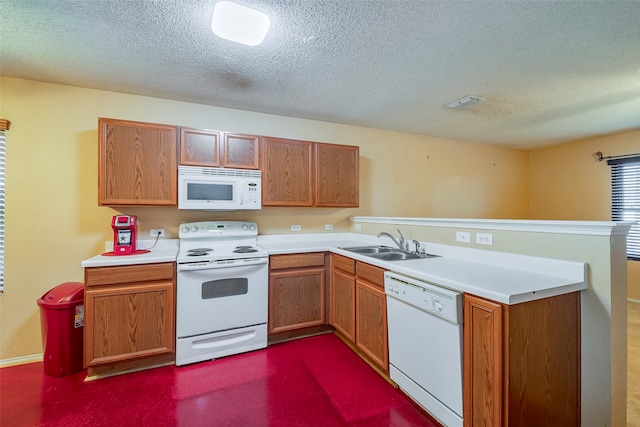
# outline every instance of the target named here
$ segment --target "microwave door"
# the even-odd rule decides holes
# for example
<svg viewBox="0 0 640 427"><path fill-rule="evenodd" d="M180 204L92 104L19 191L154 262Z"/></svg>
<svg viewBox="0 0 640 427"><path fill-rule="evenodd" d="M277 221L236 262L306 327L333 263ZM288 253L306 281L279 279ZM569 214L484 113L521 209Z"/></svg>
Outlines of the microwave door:
<svg viewBox="0 0 640 427"><path fill-rule="evenodd" d="M179 209L186 209L211 210L233 210L237 209L239 202L239 197L237 180L232 178L218 177L214 179L208 178L203 179L198 177L181 177L180 189L182 193L179 197Z"/></svg>

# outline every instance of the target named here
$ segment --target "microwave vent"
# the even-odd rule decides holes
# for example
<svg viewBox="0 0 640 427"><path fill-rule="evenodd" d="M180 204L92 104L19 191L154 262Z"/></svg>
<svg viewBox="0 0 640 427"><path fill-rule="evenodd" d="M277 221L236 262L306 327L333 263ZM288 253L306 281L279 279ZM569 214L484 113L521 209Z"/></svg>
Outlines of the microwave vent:
<svg viewBox="0 0 640 427"><path fill-rule="evenodd" d="M186 166L179 166L178 171L179 175L202 176L217 176L238 177L257 178L261 178L261 171L257 170L245 170L239 169L217 168Z"/></svg>

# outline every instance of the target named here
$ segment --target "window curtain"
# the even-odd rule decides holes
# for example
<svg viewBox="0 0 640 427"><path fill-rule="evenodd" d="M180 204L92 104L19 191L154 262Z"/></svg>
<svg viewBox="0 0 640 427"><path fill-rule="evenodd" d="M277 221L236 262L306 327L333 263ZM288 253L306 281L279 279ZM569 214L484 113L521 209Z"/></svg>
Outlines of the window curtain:
<svg viewBox="0 0 640 427"><path fill-rule="evenodd" d="M6 133L10 126L10 122L8 120L0 119L0 295L3 291L4 285L4 253L5 205L5 196L6 146Z"/></svg>

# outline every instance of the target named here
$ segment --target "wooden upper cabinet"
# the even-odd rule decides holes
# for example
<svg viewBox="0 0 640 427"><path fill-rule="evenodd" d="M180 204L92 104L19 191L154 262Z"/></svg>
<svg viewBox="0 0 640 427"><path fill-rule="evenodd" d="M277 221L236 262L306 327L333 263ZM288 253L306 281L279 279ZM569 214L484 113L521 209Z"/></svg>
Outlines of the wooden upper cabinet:
<svg viewBox="0 0 640 427"><path fill-rule="evenodd" d="M99 192L99 205L120 205L127 206L140 205L177 206L177 128L172 126L112 119L99 118L98 128L99 138L99 176L98 180Z"/></svg>
<svg viewBox="0 0 640 427"><path fill-rule="evenodd" d="M359 207L359 147L353 146L319 143L315 143L315 148L316 194L315 198L317 207Z"/></svg>
<svg viewBox="0 0 640 427"><path fill-rule="evenodd" d="M292 140L268 137L262 137L262 165L263 197L262 202L263 206L314 206L313 191L313 142Z"/></svg>
<svg viewBox="0 0 640 427"><path fill-rule="evenodd" d="M255 135L224 133L223 158L222 164L224 167L246 169L259 169L260 165L259 161L260 157L260 137Z"/></svg>
<svg viewBox="0 0 640 427"><path fill-rule="evenodd" d="M220 148L220 132L212 130L206 130L186 128L180 128L180 165L211 167L220 167L220 158L219 154Z"/></svg>
<svg viewBox="0 0 640 427"><path fill-rule="evenodd" d="M212 130L181 128L180 133L180 165L211 167L223 167L245 169L259 169L259 136L251 135L228 133Z"/></svg>
<svg viewBox="0 0 640 427"><path fill-rule="evenodd" d="M262 152L263 192L263 206L338 207L359 207L359 147L345 145L331 144L263 137Z"/></svg>

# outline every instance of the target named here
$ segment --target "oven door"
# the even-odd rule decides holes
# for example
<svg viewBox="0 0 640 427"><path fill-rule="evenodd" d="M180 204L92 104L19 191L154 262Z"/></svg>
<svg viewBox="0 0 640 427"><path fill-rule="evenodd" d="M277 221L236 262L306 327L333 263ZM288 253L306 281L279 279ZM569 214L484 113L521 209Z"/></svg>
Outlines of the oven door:
<svg viewBox="0 0 640 427"><path fill-rule="evenodd" d="M268 313L268 258L253 259L251 265L189 270L178 270L177 277L176 335L178 339L254 325L266 324ZM262 263L256 264L259 259Z"/></svg>

